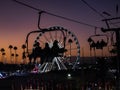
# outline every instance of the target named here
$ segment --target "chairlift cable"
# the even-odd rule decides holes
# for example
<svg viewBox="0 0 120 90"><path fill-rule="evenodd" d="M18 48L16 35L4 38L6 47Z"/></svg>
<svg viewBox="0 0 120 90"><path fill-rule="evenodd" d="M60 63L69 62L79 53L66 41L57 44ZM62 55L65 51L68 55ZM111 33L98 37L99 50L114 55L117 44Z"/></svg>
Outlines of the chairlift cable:
<svg viewBox="0 0 120 90"><path fill-rule="evenodd" d="M91 9L95 12L100 16L104 18L106 18L94 8L84 0L80 0L85 4Z"/></svg>
<svg viewBox="0 0 120 90"><path fill-rule="evenodd" d="M93 27L102 28L100 27L99 27L92 25L82 22L72 19L58 15L45 11L42 10L29 5L19 1L15 0L13 0L13 1L25 6L26 6L37 11L46 13L46 14L54 16L59 18L73 22L81 24L87 26L95 28Z"/></svg>
<svg viewBox="0 0 120 90"><path fill-rule="evenodd" d="M84 0L80 0L85 4L89 7L89 8L95 12L100 16L103 18L107 18L105 16L100 13L94 8ZM118 26L113 23L110 22L112 21L109 21L110 23L117 27L120 27ZM118 6L116 6L116 13L118 13ZM107 14L109 13L103 12Z"/></svg>

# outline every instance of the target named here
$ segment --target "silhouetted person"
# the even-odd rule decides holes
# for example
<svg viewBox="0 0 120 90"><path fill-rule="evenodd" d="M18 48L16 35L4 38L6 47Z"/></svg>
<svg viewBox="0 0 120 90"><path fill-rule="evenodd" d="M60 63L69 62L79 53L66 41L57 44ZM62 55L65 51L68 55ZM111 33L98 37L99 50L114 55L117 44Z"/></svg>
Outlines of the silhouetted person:
<svg viewBox="0 0 120 90"><path fill-rule="evenodd" d="M101 45L99 41L97 41L96 44L96 49L102 49Z"/></svg>
<svg viewBox="0 0 120 90"><path fill-rule="evenodd" d="M29 62L31 65L32 61L33 56L34 58L33 53L32 53L28 55L29 59Z"/></svg>
<svg viewBox="0 0 120 90"><path fill-rule="evenodd" d="M56 39L53 43L53 45L51 49L52 56L57 57L59 54L59 50L58 41Z"/></svg>
<svg viewBox="0 0 120 90"><path fill-rule="evenodd" d="M56 39L53 43L53 47L51 49L52 56L56 57L60 56L66 51L68 51L64 48L60 48L58 45L58 41Z"/></svg>
<svg viewBox="0 0 120 90"><path fill-rule="evenodd" d="M36 58L41 57L42 53L42 48L41 50L40 43L38 42L36 42L33 54L34 54L34 61L35 63Z"/></svg>
<svg viewBox="0 0 120 90"><path fill-rule="evenodd" d="M103 47L107 46L107 43L102 39L100 43L101 45L101 47Z"/></svg>
<svg viewBox="0 0 120 90"><path fill-rule="evenodd" d="M43 49L43 54L41 58L41 63L46 62L48 62L50 60L51 50L48 43L45 43L45 47Z"/></svg>
<svg viewBox="0 0 120 90"><path fill-rule="evenodd" d="M96 44L93 40L91 44L90 42L90 50L93 50L91 49L96 47Z"/></svg>
<svg viewBox="0 0 120 90"><path fill-rule="evenodd" d="M27 58L26 57L25 52L22 53L22 58L23 60Z"/></svg>
<svg viewBox="0 0 120 90"><path fill-rule="evenodd" d="M32 52L29 56L30 64L33 57L34 60L34 64L36 60L36 58L43 56L42 55L42 50L40 46L40 43L38 42L37 41L34 45L35 48L33 48Z"/></svg>

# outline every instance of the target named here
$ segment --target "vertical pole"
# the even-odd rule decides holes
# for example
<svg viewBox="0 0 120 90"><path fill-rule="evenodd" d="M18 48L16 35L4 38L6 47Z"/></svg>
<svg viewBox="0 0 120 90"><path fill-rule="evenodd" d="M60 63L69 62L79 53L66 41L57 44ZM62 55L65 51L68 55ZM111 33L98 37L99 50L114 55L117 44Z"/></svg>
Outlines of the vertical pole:
<svg viewBox="0 0 120 90"><path fill-rule="evenodd" d="M96 59L96 50L94 46L94 56Z"/></svg>
<svg viewBox="0 0 120 90"><path fill-rule="evenodd" d="M120 60L119 62L120 56L120 30L116 30L116 36L117 48L117 77L116 86L116 90L120 90Z"/></svg>

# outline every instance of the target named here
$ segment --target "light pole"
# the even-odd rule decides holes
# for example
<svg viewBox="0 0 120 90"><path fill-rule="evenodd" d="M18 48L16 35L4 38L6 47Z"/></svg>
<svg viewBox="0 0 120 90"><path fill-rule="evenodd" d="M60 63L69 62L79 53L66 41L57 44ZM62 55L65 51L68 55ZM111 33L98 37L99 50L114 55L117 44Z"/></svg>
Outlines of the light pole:
<svg viewBox="0 0 120 90"><path fill-rule="evenodd" d="M120 28L116 28L106 29L101 28L103 29L100 29L104 32L110 31L114 31L116 33L116 37L117 49L117 59L116 57L117 61L117 79L116 86L116 90L120 90L120 60L119 62L120 56Z"/></svg>

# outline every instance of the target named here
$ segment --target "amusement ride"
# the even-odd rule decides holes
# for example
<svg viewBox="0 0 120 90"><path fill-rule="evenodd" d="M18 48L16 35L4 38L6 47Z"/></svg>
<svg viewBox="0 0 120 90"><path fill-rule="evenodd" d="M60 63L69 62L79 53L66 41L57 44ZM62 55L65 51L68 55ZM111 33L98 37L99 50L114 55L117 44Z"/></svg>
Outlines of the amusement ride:
<svg viewBox="0 0 120 90"><path fill-rule="evenodd" d="M35 49L37 43L39 43L41 47L44 47L45 49L45 44L49 45L48 46L48 50L47 48L46 53L49 53L45 55L45 58L39 68L40 72L45 72L50 71L55 68L58 70L62 70L65 69L65 71L68 67L64 64L66 64L70 66L69 68L74 69L76 68L77 64L79 64L80 60L80 45L78 40L74 33L68 30L63 28L63 27L58 26L54 26L49 28L41 29L40 26L37 27L40 29L38 30L29 32L26 38L26 42L25 45L27 46L26 51L27 54L28 52L28 56L31 52L32 54L31 50L32 52L31 48L29 48L29 37L30 39L29 35L31 34L38 33L38 35L34 41L33 43L33 47L32 49ZM53 52L49 52L49 48L51 51L52 47L53 49L55 42L57 46L55 48L57 47L59 50L55 49ZM38 23L39 26L40 21L40 16L42 15L39 15L39 18ZM43 58L41 57L40 56L41 60L41 62ZM41 53L40 51L39 53ZM34 55L33 56L34 58Z"/></svg>
<svg viewBox="0 0 120 90"><path fill-rule="evenodd" d="M29 61L28 61L27 65L29 66L33 66L29 73L29 69L27 70L25 66L23 65L24 66L21 71L19 70L16 71L8 74L8 75L6 73L6 76L19 76L32 75L37 75L31 72L37 71L38 75L41 75L47 72L56 71L62 71L66 74L64 71L64 70L68 71L71 70L71 72L75 70L76 69L80 71L79 75L80 74L83 78L87 71L92 70L96 71L96 74L93 75L94 78L94 75L101 80L103 80L102 84L106 85L105 84L105 76L102 75L106 74L109 74L109 69L103 62L102 65L98 68L90 65L86 67L83 65L84 66L80 66L81 61L80 60L80 44L76 35L71 31L63 27L59 26L54 26L45 28L41 28L40 25L41 14L44 13L54 16L58 17L75 22L89 26L93 27L95 26L93 26L86 24L67 18L63 17L47 12L41 10L28 5L24 3L20 2L16 0L12 0L20 4L28 7L33 9L37 11L39 11L38 24L38 30L34 30L28 33L26 37L25 43L22 45L23 51L23 60L26 60L27 57ZM104 52L103 48L108 47L109 39L108 35L107 34L97 34L96 31L96 27L95 28L95 34L90 36L87 40L89 44L90 48L90 57L95 57L97 60L96 50L101 50L101 56L100 60L106 60L106 59L103 53ZM102 20L105 21L107 25L108 29L101 28L101 31L104 33L111 31L116 33L116 44L114 43L115 48L116 46L117 62L117 68L115 68L116 72L111 74L112 75L116 73L116 90L120 90L120 86L119 88L120 82L120 60L119 62L120 56L120 28L110 28L108 22L109 21L116 19L120 19L120 17L115 18L106 19ZM31 41L31 39L30 35L34 35L35 37L34 36L35 39ZM98 72L102 71L102 73L99 73L99 75L104 77L101 79L101 77L97 77L98 73ZM71 75L69 72L68 77L68 82L71 78ZM0 73L0 78L4 78L2 73ZM88 5L84 0L82 0L82 1ZM113 35L111 37L111 43L112 41ZM97 85L96 82L93 81L94 84ZM92 56L92 49L93 51L93 55L95 56ZM94 65L96 66L99 64L97 63ZM85 77L83 81L85 82L85 81ZM114 34L112 32L111 36L112 35ZM106 67L104 68L100 69L102 68L101 67ZM92 77L92 73L91 76L89 79ZM103 73L103 71L105 71L104 74ZM98 82L102 82L100 81L98 80ZM91 8L94 10L96 9ZM82 79L81 77L80 82ZM86 82L91 83L87 81L86 81ZM78 72L75 73L78 74ZM32 44L32 48L31 46Z"/></svg>

